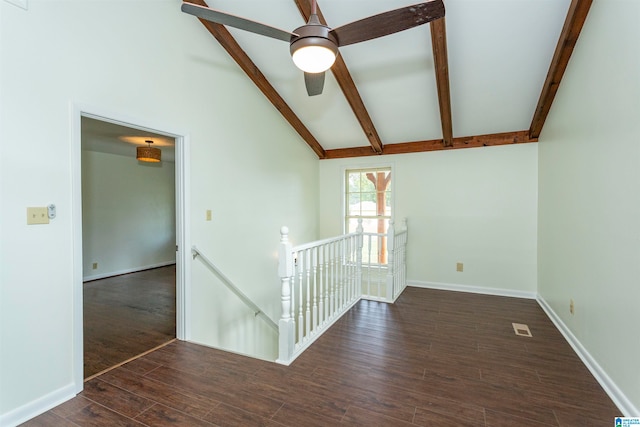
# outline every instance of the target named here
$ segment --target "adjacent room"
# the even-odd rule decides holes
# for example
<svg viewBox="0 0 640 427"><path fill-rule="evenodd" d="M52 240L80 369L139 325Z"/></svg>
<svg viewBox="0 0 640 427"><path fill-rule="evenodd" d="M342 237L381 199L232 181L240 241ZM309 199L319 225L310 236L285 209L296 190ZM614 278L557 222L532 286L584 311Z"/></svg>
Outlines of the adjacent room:
<svg viewBox="0 0 640 427"><path fill-rule="evenodd" d="M175 142L173 138L84 116L81 120L82 158L82 248L83 270L83 327L84 377L88 378L175 339L176 269L175 245L176 241Z"/></svg>

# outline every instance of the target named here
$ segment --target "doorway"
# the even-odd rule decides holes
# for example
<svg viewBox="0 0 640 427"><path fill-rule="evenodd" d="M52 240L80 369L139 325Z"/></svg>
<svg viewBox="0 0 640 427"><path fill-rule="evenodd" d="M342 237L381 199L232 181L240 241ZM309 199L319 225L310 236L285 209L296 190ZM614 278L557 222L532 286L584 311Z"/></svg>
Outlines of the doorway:
<svg viewBox="0 0 640 427"><path fill-rule="evenodd" d="M132 124L133 120L114 119L114 114L106 114L84 107L75 107L72 124L74 263L74 324L74 382L77 393L82 390L84 378L125 361L174 338L187 339L186 312L187 243L187 188L186 181L187 137L182 133L167 131L153 126ZM146 140L153 140L162 153L161 164L147 164L136 160L136 147L147 145ZM100 325L104 334L102 341L91 338L105 357L92 358L93 369L85 370L85 360L89 358L85 350L96 351L87 339L90 334L85 326L96 332L96 324ZM127 328L122 309L130 309L132 323ZM140 314L146 315L148 330L141 330ZM172 317L168 323L157 323L159 315ZM86 309L97 315L85 324ZM153 187L163 174L164 188ZM92 214L96 217L89 220L87 214ZM85 299L85 295L99 298ZM139 346L146 342L147 348Z"/></svg>
<svg viewBox="0 0 640 427"><path fill-rule="evenodd" d="M83 318L84 380L175 339L175 265L176 261L175 144L175 138L83 116L81 126L83 298ZM150 148L160 159L144 157L146 161L137 160L137 153L145 154Z"/></svg>

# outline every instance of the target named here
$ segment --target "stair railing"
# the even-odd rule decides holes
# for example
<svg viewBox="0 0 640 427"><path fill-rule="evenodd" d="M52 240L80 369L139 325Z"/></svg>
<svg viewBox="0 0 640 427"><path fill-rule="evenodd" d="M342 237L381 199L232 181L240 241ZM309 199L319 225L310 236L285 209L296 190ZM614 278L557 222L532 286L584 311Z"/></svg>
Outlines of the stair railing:
<svg viewBox="0 0 640 427"><path fill-rule="evenodd" d="M203 262L221 281L226 287L230 290L246 305L251 309L256 317L260 317L271 327L278 332L279 328L275 321L269 317L266 313L235 285L233 283L227 276L223 274L221 270L216 267L214 263L210 260L194 245L192 248L192 253L193 259L200 258Z"/></svg>
<svg viewBox="0 0 640 427"><path fill-rule="evenodd" d="M362 226L360 222L357 232L293 247L288 239L288 228L282 226L279 255L279 274L281 278L281 292L282 316L279 322L279 354L278 363L289 364L310 345L332 324L354 305L362 297L361 272L362 260Z"/></svg>
<svg viewBox="0 0 640 427"><path fill-rule="evenodd" d="M276 362L288 365L348 310L362 298L393 303L406 287L406 256L407 230L406 220L403 220L403 227L398 231L390 221L388 233L363 233L361 219L356 232L293 247L288 238L289 231L287 227L282 227L279 251L279 275L281 279L281 293L282 315L279 321L279 356ZM384 236L386 239L386 265L382 264L379 257ZM363 252L364 239L368 245ZM375 270L375 280L370 272ZM372 246L377 246L377 250L372 250Z"/></svg>
<svg viewBox="0 0 640 427"><path fill-rule="evenodd" d="M390 221L387 233L363 233L364 240L363 261L362 267L363 299L393 303L406 287L406 258L407 226L406 219L403 219L402 227L396 229L394 221ZM380 256L384 247L386 256Z"/></svg>
<svg viewBox="0 0 640 427"><path fill-rule="evenodd" d="M362 297L369 300L386 301L386 293L388 250L385 246L387 241L387 233L382 233L364 232L363 237L364 242L363 247L362 272Z"/></svg>

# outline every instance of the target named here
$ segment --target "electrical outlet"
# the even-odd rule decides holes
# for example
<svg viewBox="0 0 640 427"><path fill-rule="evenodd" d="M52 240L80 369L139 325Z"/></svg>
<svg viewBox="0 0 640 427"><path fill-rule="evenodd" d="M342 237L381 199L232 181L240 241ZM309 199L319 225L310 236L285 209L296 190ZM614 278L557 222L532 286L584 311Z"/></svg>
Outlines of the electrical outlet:
<svg viewBox="0 0 640 427"><path fill-rule="evenodd" d="M38 224L49 224L49 220L48 211L47 207L27 207L27 225Z"/></svg>
<svg viewBox="0 0 640 427"><path fill-rule="evenodd" d="M458 262L456 265L456 271L459 272L463 272L463 264L462 262Z"/></svg>
<svg viewBox="0 0 640 427"><path fill-rule="evenodd" d="M96 262L95 261L92 265L92 269L95 270L98 268L98 263Z"/></svg>
<svg viewBox="0 0 640 427"><path fill-rule="evenodd" d="M575 307L573 299L570 299L570 307L569 305L570 314L574 315Z"/></svg>
<svg viewBox="0 0 640 427"><path fill-rule="evenodd" d="M206 210L206 221L211 221L212 219L212 211L210 210Z"/></svg>

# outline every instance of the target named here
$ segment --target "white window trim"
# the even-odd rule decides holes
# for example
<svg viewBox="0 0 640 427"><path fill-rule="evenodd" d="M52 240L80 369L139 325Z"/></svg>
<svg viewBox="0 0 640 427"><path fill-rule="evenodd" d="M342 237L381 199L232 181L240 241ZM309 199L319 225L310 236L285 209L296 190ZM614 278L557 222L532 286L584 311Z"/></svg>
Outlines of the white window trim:
<svg viewBox="0 0 640 427"><path fill-rule="evenodd" d="M390 221L395 223L396 211L396 184L397 178L395 174L397 173L394 162L386 162L384 163L374 163L370 164L366 163L360 163L342 166L341 175L341 214L342 230L343 234L347 234L346 221L346 175L347 171L352 171L378 169L390 169L392 178L391 181L391 192L392 196L391 205L391 214Z"/></svg>

